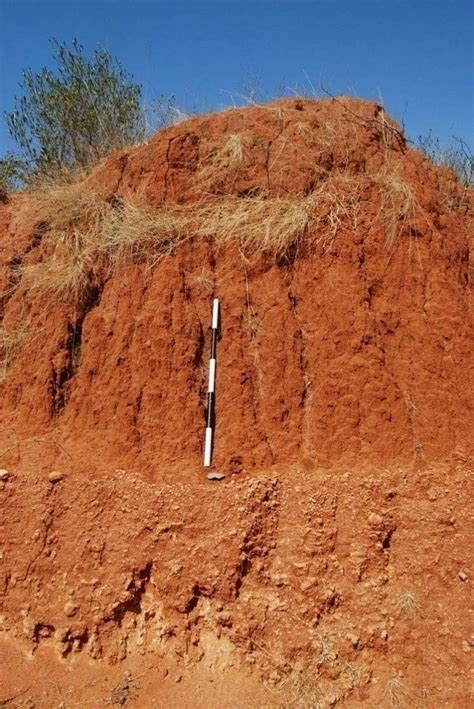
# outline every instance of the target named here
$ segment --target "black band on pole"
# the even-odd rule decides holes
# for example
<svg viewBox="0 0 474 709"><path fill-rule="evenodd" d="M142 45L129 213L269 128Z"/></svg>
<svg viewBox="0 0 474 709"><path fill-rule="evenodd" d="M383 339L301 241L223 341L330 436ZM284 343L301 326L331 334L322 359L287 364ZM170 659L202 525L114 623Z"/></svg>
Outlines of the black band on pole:
<svg viewBox="0 0 474 709"><path fill-rule="evenodd" d="M216 352L217 336L218 331L217 328L212 328L211 350L210 358L215 360L216 356Z"/></svg>
<svg viewBox="0 0 474 709"><path fill-rule="evenodd" d="M207 428L214 428L214 418L215 420L214 411L214 392L208 392L207 416Z"/></svg>

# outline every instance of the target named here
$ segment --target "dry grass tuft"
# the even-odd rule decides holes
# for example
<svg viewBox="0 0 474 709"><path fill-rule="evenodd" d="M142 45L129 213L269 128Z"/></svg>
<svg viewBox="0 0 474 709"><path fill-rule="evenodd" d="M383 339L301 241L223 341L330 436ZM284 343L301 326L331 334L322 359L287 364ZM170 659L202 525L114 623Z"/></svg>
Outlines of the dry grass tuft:
<svg viewBox="0 0 474 709"><path fill-rule="evenodd" d="M321 650L317 662L318 667L326 664L334 662L338 657L337 652L333 649L325 638L320 637L319 639L321 646Z"/></svg>
<svg viewBox="0 0 474 709"><path fill-rule="evenodd" d="M255 197L238 198L232 197L209 199L197 204L167 206L157 210L132 202L125 202L111 216L107 223L109 235L101 241L106 244L109 251L116 254L128 253L134 255L145 252L154 254L154 261L173 254L180 245L192 238L213 237L219 248L233 242L243 253L250 254L260 252L271 254L278 258L301 242L310 219L310 205L308 201L272 197L261 194Z"/></svg>
<svg viewBox="0 0 474 709"><path fill-rule="evenodd" d="M90 273L93 266L93 257L92 252L82 251L71 251L70 255L63 252L63 256L59 259L57 251L51 259L23 266L22 271L23 283L28 290L32 291L49 292L57 299L70 298L75 302L79 301L90 283Z"/></svg>
<svg viewBox="0 0 474 709"><path fill-rule="evenodd" d="M202 268L200 273L193 276L192 280L195 285L205 288L212 291L214 286L214 279L213 275L211 271L204 268Z"/></svg>
<svg viewBox="0 0 474 709"><path fill-rule="evenodd" d="M39 188L30 192L28 196L29 206L45 217L50 229L56 232L61 232L66 227L88 223L91 229L98 227L102 213L106 203L97 193L85 189L80 182L72 185L62 184Z"/></svg>
<svg viewBox="0 0 474 709"><path fill-rule="evenodd" d="M314 207L312 222L318 233L316 242L321 244L324 250L328 249L342 228L353 231L357 230L359 223L363 178L346 172L339 172L334 174L319 187L311 196L311 201Z"/></svg>
<svg viewBox="0 0 474 709"><path fill-rule="evenodd" d="M407 696L407 692L404 686L400 680L396 677L390 679L387 683L384 694L388 701L390 707L394 708L399 707L403 707L407 706L406 702Z"/></svg>
<svg viewBox="0 0 474 709"><path fill-rule="evenodd" d="M363 672L361 668L354 663L347 662L344 667L342 674L348 678L350 688L352 689L359 686L361 684L363 676Z"/></svg>
<svg viewBox="0 0 474 709"><path fill-rule="evenodd" d="M21 350L28 335L30 330L29 323L25 322L15 328L9 328L3 324L0 325L0 383L5 379L12 364L18 354Z"/></svg>
<svg viewBox="0 0 474 709"><path fill-rule="evenodd" d="M330 119L326 117L324 121L321 117L316 126L304 121L297 122L295 126L296 130L307 140L312 144L320 146L321 150L331 151L336 145L341 128L340 121L334 118Z"/></svg>
<svg viewBox="0 0 474 709"><path fill-rule="evenodd" d="M218 147L213 150L210 155L206 157L205 164L199 171L197 177L197 183L200 188L206 192L217 194L227 193L234 183L244 162L248 152L248 140L239 134L229 134L222 139Z"/></svg>
<svg viewBox="0 0 474 709"><path fill-rule="evenodd" d="M410 592L405 592L399 595L397 602L397 608L405 613L410 616L414 616L419 606L419 603L414 593Z"/></svg>
<svg viewBox="0 0 474 709"><path fill-rule="evenodd" d="M71 297L77 301L88 285L96 257L108 249L107 244L108 227L112 210L111 204L94 193L78 184L73 186L63 185L55 188L34 190L29 196L27 208L35 211L45 228L43 242L44 256L41 262L24 264L20 269L21 276L29 289L49 292L58 297Z"/></svg>
<svg viewBox="0 0 474 709"><path fill-rule="evenodd" d="M311 213L311 204L309 200L275 197L260 193L258 196L241 198L228 197L201 205L195 213L195 232L197 236L214 237L219 247L233 241L244 254L253 254L259 252L273 255L278 258L282 257L292 248L300 246L309 222Z"/></svg>
<svg viewBox="0 0 474 709"><path fill-rule="evenodd" d="M153 209L139 198L134 201L124 201L109 213L108 218L104 223L105 233L101 239L101 243L108 254L115 260L131 257L136 259L148 254L153 256L154 261L173 254L179 246L192 236L189 230L189 217L176 208Z"/></svg>
<svg viewBox="0 0 474 709"><path fill-rule="evenodd" d="M392 167L388 161L380 172L372 177L373 182L379 187L381 194L380 218L385 228L386 235L385 244L388 250L392 249L397 239L414 218L416 201L414 194L409 184L403 178L396 168Z"/></svg>
<svg viewBox="0 0 474 709"><path fill-rule="evenodd" d="M244 153L244 142L242 136L238 134L228 134L224 141L224 147L223 154L226 168L238 166L242 163Z"/></svg>
<svg viewBox="0 0 474 709"><path fill-rule="evenodd" d="M274 687L268 684L265 685L268 690L278 698L278 706L282 709L323 709L327 704L324 696L320 688L316 683L317 677L317 668L313 667L308 667L302 662L297 660L288 672L285 672L285 678Z"/></svg>
<svg viewBox="0 0 474 709"><path fill-rule="evenodd" d="M387 700L388 704L391 709L422 709L426 707L427 693L423 688L419 694L412 691L405 687L405 686L398 677L393 677L388 680L385 689L384 696Z"/></svg>
<svg viewBox="0 0 474 709"><path fill-rule="evenodd" d="M279 196L263 190L241 197L229 193L209 195L198 203L166 204L153 209L142 196L136 195L131 199L106 199L80 183L36 189L28 197L25 209L32 210L42 225L41 261L20 266L20 274L29 289L51 293L56 298L68 298L77 302L83 297L94 275L97 262L110 267L124 259L145 260L152 265L163 258L172 256L183 243L194 238L212 238L219 249L231 243L245 256L264 254L279 260L298 257L304 243L320 245L326 251L341 231L356 231L359 227L361 205L367 185L377 184L381 194L380 219L385 226L387 247L392 248L397 236L413 215L415 200L410 187L388 161L377 176L355 174L347 170L329 172L309 196ZM209 164L207 178L210 184L217 175L236 173L246 159L247 143L241 135L232 134L227 136ZM298 130L309 130L302 122ZM330 143L333 138L325 128Z"/></svg>

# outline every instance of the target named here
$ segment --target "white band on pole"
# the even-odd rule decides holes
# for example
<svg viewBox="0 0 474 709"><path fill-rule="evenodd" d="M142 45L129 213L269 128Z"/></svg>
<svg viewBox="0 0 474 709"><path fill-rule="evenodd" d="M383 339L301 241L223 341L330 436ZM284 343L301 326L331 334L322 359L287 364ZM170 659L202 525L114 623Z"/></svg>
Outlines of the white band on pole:
<svg viewBox="0 0 474 709"><path fill-rule="evenodd" d="M204 466L208 468L211 464L212 435L213 429L208 427L205 432L205 441L204 462Z"/></svg>
<svg viewBox="0 0 474 709"><path fill-rule="evenodd" d="M218 328L218 322L219 304L219 300L214 298L213 303L212 325L213 330Z"/></svg>
<svg viewBox="0 0 474 709"><path fill-rule="evenodd" d="M215 390L215 378L216 366L216 362L215 358L213 358L209 360L209 379L208 392L214 392Z"/></svg>

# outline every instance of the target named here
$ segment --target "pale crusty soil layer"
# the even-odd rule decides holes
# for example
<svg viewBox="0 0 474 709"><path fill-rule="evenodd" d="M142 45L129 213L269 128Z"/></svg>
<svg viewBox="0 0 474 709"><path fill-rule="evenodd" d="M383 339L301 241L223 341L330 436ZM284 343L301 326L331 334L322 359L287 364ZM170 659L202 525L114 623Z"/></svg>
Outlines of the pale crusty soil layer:
<svg viewBox="0 0 474 709"><path fill-rule="evenodd" d="M401 469L362 475L351 469L333 475L319 470L281 469L242 478L235 476L217 483L193 480L155 485L123 470L100 476L69 474L54 484L35 471L16 473L2 486L2 611L2 673L0 699L18 694L18 702L32 699L34 706L72 706L80 699L101 707L130 672L130 705L138 707L193 706L345 706L468 707L472 633L469 611L473 591L469 555L474 541L471 515L465 503L471 489L472 472L462 465L451 470L429 469L416 475Z"/></svg>

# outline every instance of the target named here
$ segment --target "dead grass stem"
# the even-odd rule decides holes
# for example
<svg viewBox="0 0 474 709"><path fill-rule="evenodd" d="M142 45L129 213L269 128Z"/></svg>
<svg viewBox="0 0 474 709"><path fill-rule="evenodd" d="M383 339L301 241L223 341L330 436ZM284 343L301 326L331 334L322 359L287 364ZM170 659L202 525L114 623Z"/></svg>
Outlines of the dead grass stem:
<svg viewBox="0 0 474 709"><path fill-rule="evenodd" d="M330 246L341 229L345 228L352 231L357 231L360 215L361 196L364 179L346 172L341 172L334 174L319 187L317 191L312 194L311 199L314 206L314 210L312 215L313 225L317 234L316 242L322 244L324 251Z"/></svg>
<svg viewBox="0 0 474 709"><path fill-rule="evenodd" d="M196 182L200 189L210 194L224 194L230 191L248 154L248 140L240 134L228 134L222 138L219 145L212 150L210 154L206 156L204 164L197 173Z"/></svg>
<svg viewBox="0 0 474 709"><path fill-rule="evenodd" d="M404 592L400 594L397 600L397 609L412 617L416 614L416 612L419 607L419 602L416 596L413 592Z"/></svg>
<svg viewBox="0 0 474 709"><path fill-rule="evenodd" d="M387 682L384 693L384 696L387 701L388 705L391 709L422 709L426 707L427 699L427 690L423 688L419 694L407 688L398 677L392 677Z"/></svg>
<svg viewBox="0 0 474 709"><path fill-rule="evenodd" d="M21 275L28 289L51 292L55 297L72 297L75 301L79 298L89 283L91 270L98 255L107 250L108 225L112 208L110 204L95 193L78 185L62 185L48 189L32 190L27 207L36 213L46 229L43 244L45 254L42 261L35 263L25 263L20 268Z"/></svg>
<svg viewBox="0 0 474 709"><path fill-rule="evenodd" d="M31 329L28 322L24 321L19 326L12 328L8 327L2 323L0 326L0 382L2 382L6 377L10 368L16 357L22 348L28 336Z"/></svg>
<svg viewBox="0 0 474 709"><path fill-rule="evenodd" d="M410 186L397 169L387 162L381 171L372 177L373 182L379 187L381 195L380 219L385 228L386 237L385 244L388 251L392 249L398 237L414 218L416 202L414 193Z"/></svg>
<svg viewBox="0 0 474 709"><path fill-rule="evenodd" d="M256 197L237 198L227 198L203 205L197 210L195 232L197 236L214 237L219 247L233 241L240 250L246 254L261 252L281 257L292 247L299 247L310 219L310 203L306 199L299 200L281 197L271 197L265 194L261 194Z"/></svg>

